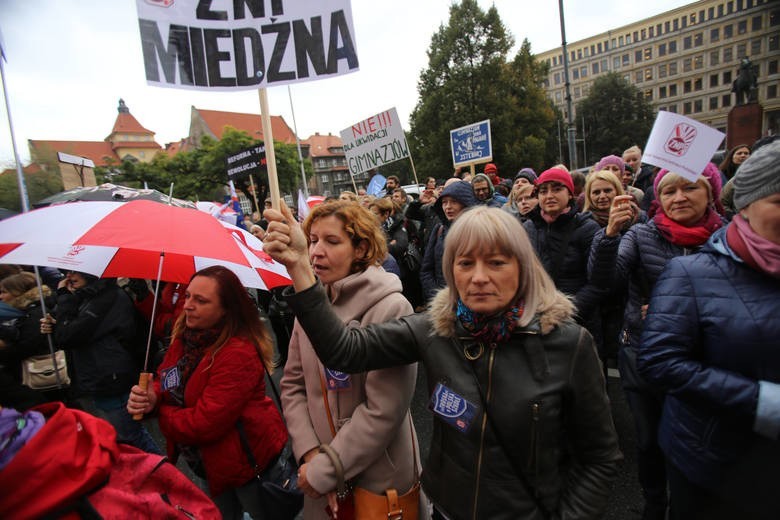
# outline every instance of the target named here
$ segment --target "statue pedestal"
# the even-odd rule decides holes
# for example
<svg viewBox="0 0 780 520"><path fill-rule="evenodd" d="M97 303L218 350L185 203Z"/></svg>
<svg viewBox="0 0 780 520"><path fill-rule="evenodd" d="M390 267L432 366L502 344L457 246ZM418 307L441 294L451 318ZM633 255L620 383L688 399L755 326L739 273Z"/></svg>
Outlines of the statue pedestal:
<svg viewBox="0 0 780 520"><path fill-rule="evenodd" d="M728 113L726 141L726 146L729 150L736 145L743 144L752 145L755 141L761 137L763 114L763 109L759 103L749 103L747 104L734 106Z"/></svg>

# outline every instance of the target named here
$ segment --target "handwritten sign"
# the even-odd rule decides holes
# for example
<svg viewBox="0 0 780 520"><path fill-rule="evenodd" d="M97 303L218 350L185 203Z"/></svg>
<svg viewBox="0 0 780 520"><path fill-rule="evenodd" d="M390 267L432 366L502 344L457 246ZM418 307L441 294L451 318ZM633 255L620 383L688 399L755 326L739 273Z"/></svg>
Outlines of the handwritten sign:
<svg viewBox="0 0 780 520"><path fill-rule="evenodd" d="M320 0L316 2L304 2L288 0L248 0L232 2L225 0L136 0L146 79L148 84L163 87L203 90L244 90L319 79L357 71L359 67L350 0Z"/></svg>
<svg viewBox="0 0 780 520"><path fill-rule="evenodd" d="M644 151L642 158L643 162L666 169L678 174L692 182L696 181L725 137L723 133L697 121L675 113L664 111L659 111Z"/></svg>
<svg viewBox="0 0 780 520"><path fill-rule="evenodd" d="M363 120L340 132L350 173L353 176L366 171L380 167L392 162L409 157L409 150L405 135L395 107Z"/></svg>

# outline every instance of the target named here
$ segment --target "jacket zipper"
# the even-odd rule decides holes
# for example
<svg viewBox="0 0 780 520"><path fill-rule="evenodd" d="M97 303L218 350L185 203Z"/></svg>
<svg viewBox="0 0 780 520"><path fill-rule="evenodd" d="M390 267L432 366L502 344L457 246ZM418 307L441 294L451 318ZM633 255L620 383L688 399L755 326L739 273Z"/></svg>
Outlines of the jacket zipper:
<svg viewBox="0 0 780 520"><path fill-rule="evenodd" d="M532 405L531 443L529 451L529 469L535 477L538 477L538 426L540 418L540 408L541 404L535 401Z"/></svg>
<svg viewBox="0 0 780 520"><path fill-rule="evenodd" d="M490 349L488 371L488 387L486 397L485 409L483 413L480 440L480 446L477 464L477 470L475 478L475 490L472 515L473 520L478 520L477 512L479 497L479 489L481 473L481 469L484 450L484 443L487 421L487 407L490 403L492 390L492 371L494 362L495 348L495 343L490 343Z"/></svg>

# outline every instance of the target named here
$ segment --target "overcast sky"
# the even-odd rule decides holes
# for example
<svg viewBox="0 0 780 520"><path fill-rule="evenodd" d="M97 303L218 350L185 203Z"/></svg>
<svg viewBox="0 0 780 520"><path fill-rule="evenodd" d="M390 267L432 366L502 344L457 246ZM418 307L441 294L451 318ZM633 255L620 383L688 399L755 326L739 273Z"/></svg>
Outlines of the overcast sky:
<svg viewBox="0 0 780 520"><path fill-rule="evenodd" d="M102 140L111 132L119 98L123 98L138 122L155 133L159 145L178 140L188 135L191 107L260 114L257 91L231 92L199 92L147 86L144 74L135 0L0 0L0 23L7 60L3 67L18 151L24 165L29 162L27 140ZM303 139L316 132L336 134L353 123L395 106L405 127L417 100L417 81L421 70L427 66L427 51L433 33L448 20L450 0L351 0L360 71L340 77L291 85L298 135ZM690 3L679 0L656 0L652 2L617 0L564 0L568 43ZM516 40L513 55L524 37L529 39L534 53L560 46L561 40L557 0L478 0L484 10L495 4L502 20ZM292 128L293 119L286 85L268 88L270 114L281 115ZM0 165L7 167L13 165L13 153L5 103L0 110Z"/></svg>

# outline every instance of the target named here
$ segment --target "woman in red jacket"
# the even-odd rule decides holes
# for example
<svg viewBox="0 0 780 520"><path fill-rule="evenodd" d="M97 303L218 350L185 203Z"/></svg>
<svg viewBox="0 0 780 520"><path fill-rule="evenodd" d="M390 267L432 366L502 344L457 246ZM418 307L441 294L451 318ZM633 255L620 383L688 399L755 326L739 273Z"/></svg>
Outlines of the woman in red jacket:
<svg viewBox="0 0 780 520"><path fill-rule="evenodd" d="M195 273L187 289L183 310L174 327L171 345L158 370L158 378L147 392L134 385L127 407L130 414L147 413L158 409L160 428L166 438L171 459L182 455L195 472L207 480L210 493L225 519L242 518L244 510L257 519L265 518L255 471L244 448L239 430L243 430L257 465L265 471L284 459L280 454L287 440L287 433L279 413L271 399L265 395L264 366L271 366L272 344L269 334L259 319L256 309L236 275L223 266L213 266Z"/></svg>

